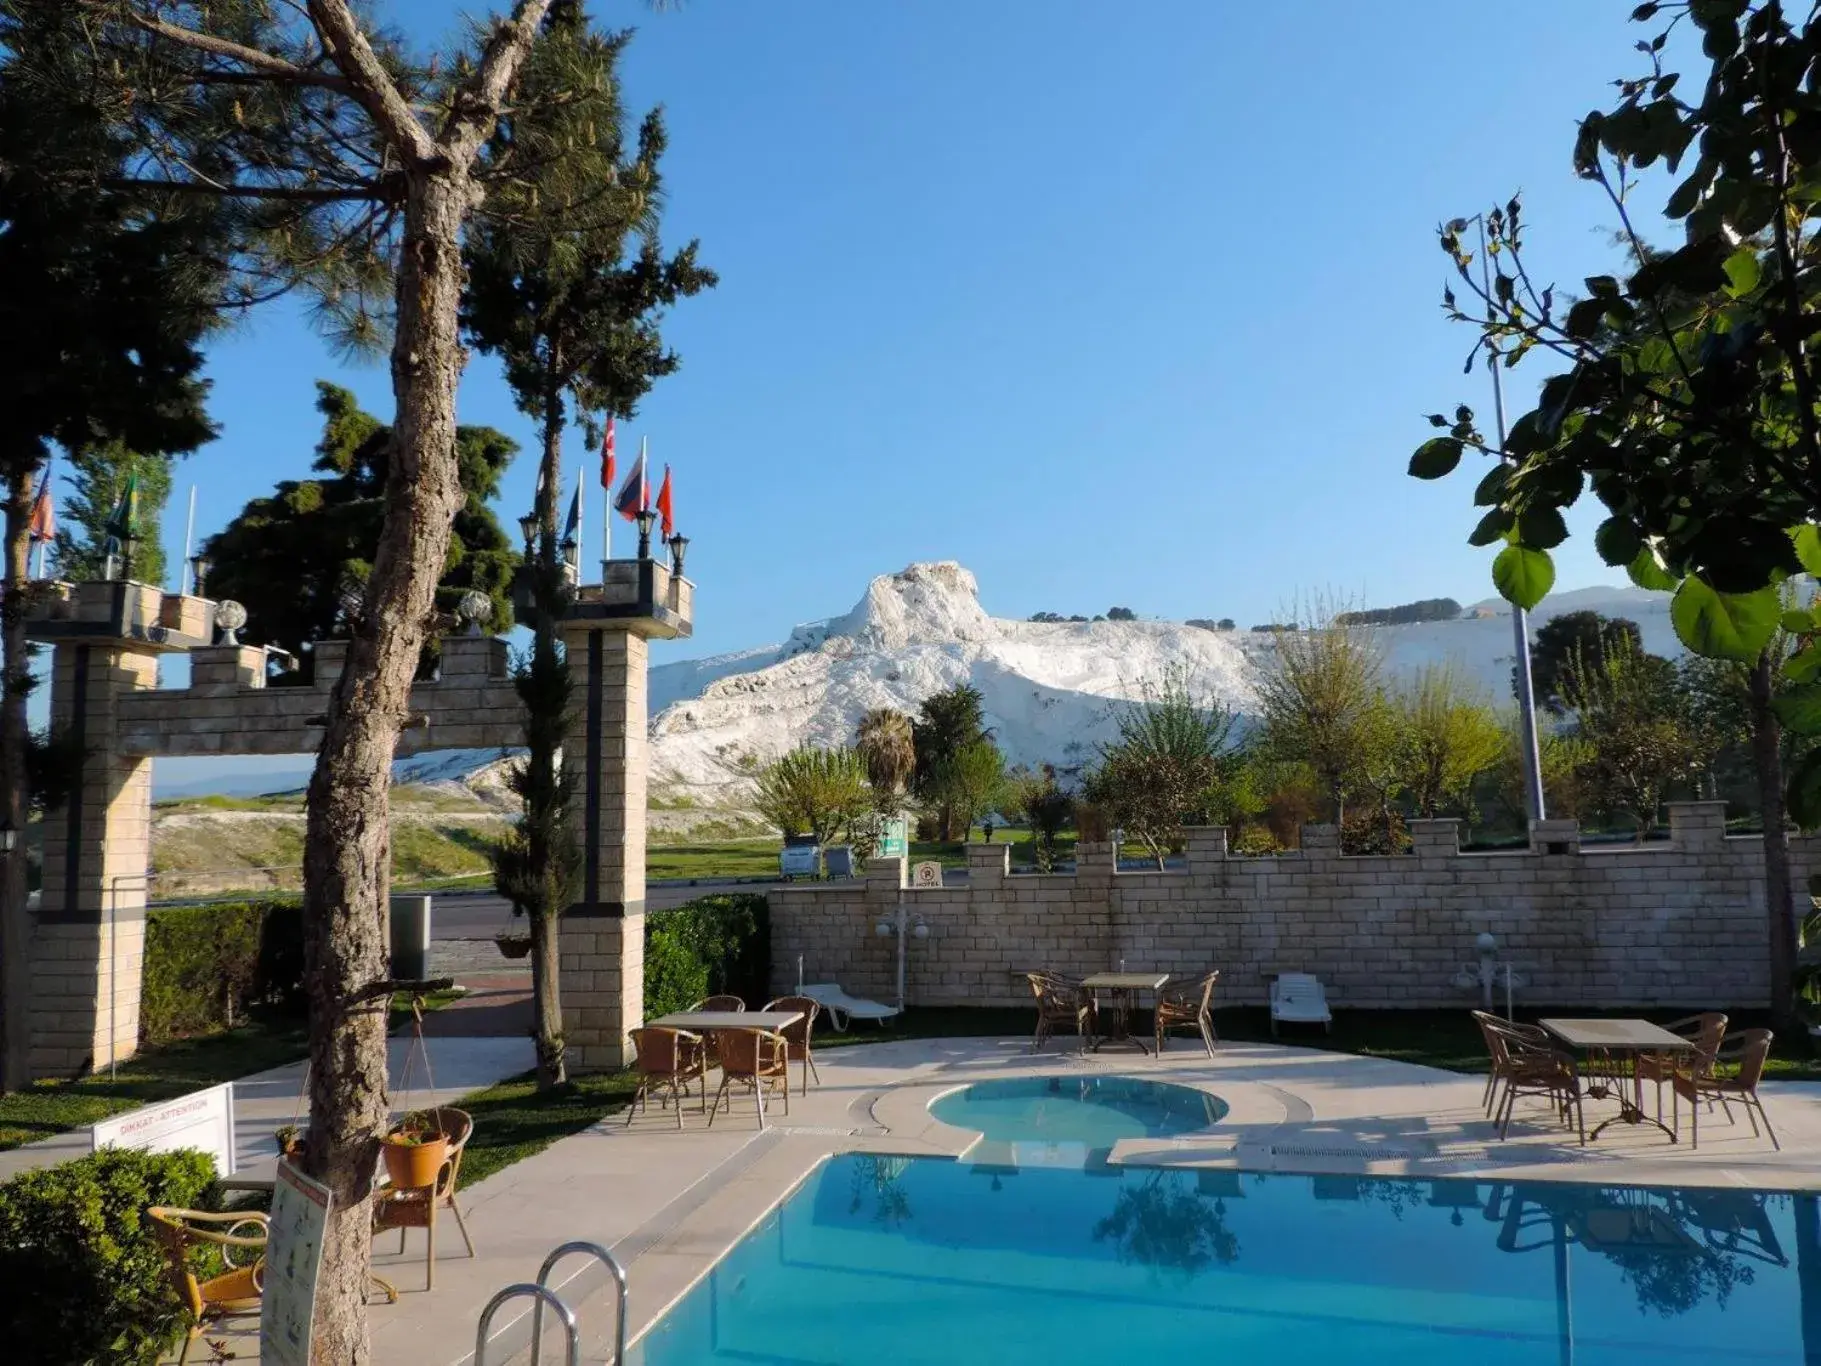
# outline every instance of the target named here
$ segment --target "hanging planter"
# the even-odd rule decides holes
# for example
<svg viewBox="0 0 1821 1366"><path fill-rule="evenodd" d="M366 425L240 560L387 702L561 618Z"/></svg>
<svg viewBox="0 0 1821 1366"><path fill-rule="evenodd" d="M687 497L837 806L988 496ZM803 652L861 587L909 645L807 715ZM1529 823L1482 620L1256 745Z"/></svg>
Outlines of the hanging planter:
<svg viewBox="0 0 1821 1366"><path fill-rule="evenodd" d="M532 947L532 938L528 935L501 934L495 937L495 942L503 957L510 959L522 959L528 956Z"/></svg>
<svg viewBox="0 0 1821 1366"><path fill-rule="evenodd" d="M434 1186L448 1155L449 1139L443 1131L438 1111L408 1114L386 1134L383 1141L383 1153L388 1174L394 1186L403 1189L419 1189Z"/></svg>

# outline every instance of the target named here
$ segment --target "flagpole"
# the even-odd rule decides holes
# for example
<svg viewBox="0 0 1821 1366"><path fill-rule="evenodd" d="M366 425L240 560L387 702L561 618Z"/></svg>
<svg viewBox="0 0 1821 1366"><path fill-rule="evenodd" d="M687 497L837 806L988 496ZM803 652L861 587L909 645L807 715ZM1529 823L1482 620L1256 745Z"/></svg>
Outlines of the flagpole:
<svg viewBox="0 0 1821 1366"><path fill-rule="evenodd" d="M603 509L602 580L604 584L607 576L606 566L611 560L611 533L613 489L609 486L603 485Z"/></svg>
<svg viewBox="0 0 1821 1366"><path fill-rule="evenodd" d="M192 484L189 494L182 567L180 569L180 596L190 596L192 585L190 575L196 505L197 486Z"/></svg>

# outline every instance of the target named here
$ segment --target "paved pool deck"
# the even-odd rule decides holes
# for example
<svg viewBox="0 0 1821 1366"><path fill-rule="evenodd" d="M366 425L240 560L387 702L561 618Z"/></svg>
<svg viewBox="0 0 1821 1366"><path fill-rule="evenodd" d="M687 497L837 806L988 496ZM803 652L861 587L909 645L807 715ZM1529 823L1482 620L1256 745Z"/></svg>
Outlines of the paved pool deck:
<svg viewBox="0 0 1821 1366"><path fill-rule="evenodd" d="M1699 1150L1670 1143L1656 1128L1615 1125L1585 1147L1552 1123L1545 1103L1520 1101L1508 1141L1500 1142L1480 1106L1483 1078L1291 1045L1223 1044L1213 1059L1185 1040L1157 1059L1126 1052L1081 1056L1067 1040L1033 1058L1024 1039L938 1039L849 1046L819 1053L820 1083L791 1096L788 1116L774 1098L762 1132L749 1094L710 1127L692 1101L679 1132L674 1112L653 1107L628 1125L617 1115L463 1191L460 1198L480 1255L466 1258L451 1220L441 1225L436 1290L422 1290L423 1234L414 1232L402 1259L389 1235L376 1244L376 1269L399 1284L400 1303L374 1306L370 1317L376 1360L389 1366L456 1366L471 1361L479 1310L502 1285L533 1279L546 1252L577 1238L609 1246L628 1268L631 1285L629 1324L635 1338L825 1159L849 1151L955 1158L978 1137L932 1119L928 1101L975 1080L1015 1076L1116 1074L1161 1079L1210 1091L1229 1102L1228 1116L1206 1133L1168 1140L1125 1140L1113 1150L1113 1163L1432 1179L1531 1180L1821 1190L1821 1084L1769 1082L1761 1089L1783 1150L1717 1114L1703 1122ZM580 1319L585 1361L602 1362L610 1353L615 1313L599 1266L578 1256L552 1277ZM528 1335L527 1300L496 1316L488 1362L524 1361ZM253 1335L222 1334L243 1363L257 1358ZM1609 1101L1588 1103L1589 1127L1617 1108Z"/></svg>

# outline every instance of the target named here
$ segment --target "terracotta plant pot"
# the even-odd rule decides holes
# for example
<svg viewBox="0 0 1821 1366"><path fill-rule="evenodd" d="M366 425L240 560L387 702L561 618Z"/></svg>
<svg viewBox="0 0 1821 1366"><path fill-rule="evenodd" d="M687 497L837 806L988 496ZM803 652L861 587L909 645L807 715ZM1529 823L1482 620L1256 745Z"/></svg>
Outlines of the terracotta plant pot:
<svg viewBox="0 0 1821 1366"><path fill-rule="evenodd" d="M502 935L496 937L495 942L503 956L509 959L522 959L528 956L533 945L530 936L514 936Z"/></svg>
<svg viewBox="0 0 1821 1366"><path fill-rule="evenodd" d="M434 1186L439 1172L448 1155L448 1138L438 1133L414 1142L406 1141L395 1133L386 1136L382 1145L387 1171L393 1185L401 1189L416 1189Z"/></svg>

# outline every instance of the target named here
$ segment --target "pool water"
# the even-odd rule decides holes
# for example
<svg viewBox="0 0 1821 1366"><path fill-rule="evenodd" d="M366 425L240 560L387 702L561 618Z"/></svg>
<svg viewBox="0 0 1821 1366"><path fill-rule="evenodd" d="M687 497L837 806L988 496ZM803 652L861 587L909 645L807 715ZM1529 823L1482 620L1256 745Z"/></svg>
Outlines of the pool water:
<svg viewBox="0 0 1821 1366"><path fill-rule="evenodd" d="M827 1163L690 1291L631 1353L647 1366L773 1363L782 1366L1052 1366L1059 1361L1141 1362L1191 1358L1243 1366L1619 1366L1821 1362L1821 1220L1814 1195L1435 1180L1411 1181L1092 1166L1077 1170L850 1154Z"/></svg>
<svg viewBox="0 0 1821 1366"><path fill-rule="evenodd" d="M1122 1076L1022 1077L977 1083L940 1097L929 1106L932 1116L948 1125L980 1131L983 1145L968 1153L1018 1165L1041 1163L1079 1167L1102 1161L1120 1139L1176 1136L1209 1128L1227 1114L1225 1101L1193 1088Z"/></svg>

